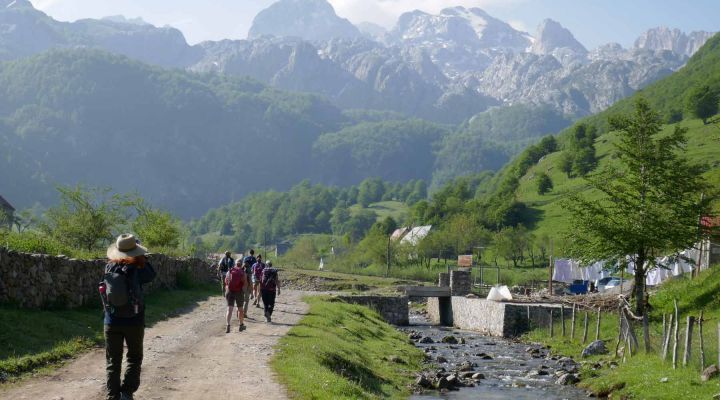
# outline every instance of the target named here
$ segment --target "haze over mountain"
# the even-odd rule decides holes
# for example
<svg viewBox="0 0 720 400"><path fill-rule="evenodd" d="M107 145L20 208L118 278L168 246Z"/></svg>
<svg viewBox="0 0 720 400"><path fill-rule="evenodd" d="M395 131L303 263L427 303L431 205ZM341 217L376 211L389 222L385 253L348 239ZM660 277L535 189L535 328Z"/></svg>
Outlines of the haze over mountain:
<svg viewBox="0 0 720 400"><path fill-rule="evenodd" d="M620 99L681 67L710 33L704 32L683 33L660 28L646 32L630 50L613 43L589 51L556 21L545 20L534 35L523 32L477 8L450 7L434 15L416 10L402 15L392 30L365 25L361 30L338 16L325 0L282 0L257 15L248 40L208 41L191 47L179 30L121 16L60 23L32 7L27 0L0 0L0 61L0 139L3 145L2 168L13 173L0 175L2 186L14 188L5 194L21 205L52 201L53 184L78 182L109 183L112 166L105 156L108 143L145 142L139 150L120 152L140 181L125 178L116 183L118 191L141 188L150 199L188 217L256 190L287 188L305 178L340 185L355 184L369 175L396 181L423 179L437 186L459 175L499 168L526 145L570 125L575 118L605 109ZM230 189L214 193L226 184Z"/></svg>
<svg viewBox="0 0 720 400"><path fill-rule="evenodd" d="M34 9L27 0L3 0L0 21L7 28L0 35L0 59L14 59L57 47L94 47L121 54L152 64L201 72L218 72L252 77L277 88L322 94L342 108L388 109L431 120L457 123L496 105L522 103L551 105L557 112L580 116L600 111L619 99L677 69L712 34L705 32L683 33L662 28L650 30L638 39L633 49L598 50L590 53L558 22L547 20L540 25L535 36L522 32L476 8L450 7L436 15L415 11L402 14L392 31L369 38L347 20L339 17L325 0L281 0L258 14L250 30L250 40L207 42L194 46L188 45L180 31L169 27L160 28L123 19L83 20L72 23L59 22Z"/></svg>

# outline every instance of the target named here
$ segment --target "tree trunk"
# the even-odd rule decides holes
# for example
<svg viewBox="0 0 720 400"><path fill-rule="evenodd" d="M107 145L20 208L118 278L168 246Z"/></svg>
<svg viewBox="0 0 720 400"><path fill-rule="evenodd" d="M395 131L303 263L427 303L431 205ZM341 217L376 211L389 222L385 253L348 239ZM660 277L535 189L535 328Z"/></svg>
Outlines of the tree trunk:
<svg viewBox="0 0 720 400"><path fill-rule="evenodd" d="M635 287L634 287L636 303L636 314L640 316L644 315L645 310L644 287L646 271L644 270L645 257L637 257L635 264Z"/></svg>

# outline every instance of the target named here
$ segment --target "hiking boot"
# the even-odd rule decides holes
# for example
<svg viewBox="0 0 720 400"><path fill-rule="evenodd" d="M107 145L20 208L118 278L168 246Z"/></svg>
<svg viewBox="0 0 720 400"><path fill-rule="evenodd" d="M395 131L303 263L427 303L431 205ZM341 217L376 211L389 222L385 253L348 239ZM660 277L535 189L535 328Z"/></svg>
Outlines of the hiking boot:
<svg viewBox="0 0 720 400"><path fill-rule="evenodd" d="M230 325L227 325L226 328L226 333L230 333Z"/></svg>
<svg viewBox="0 0 720 400"><path fill-rule="evenodd" d="M246 330L246 326L243 324L242 323L239 327L239 332L241 332L245 330Z"/></svg>
<svg viewBox="0 0 720 400"><path fill-rule="evenodd" d="M271 323L272 322L271 318L272 317L268 315L267 317L266 315L266 321L267 323Z"/></svg>
<svg viewBox="0 0 720 400"><path fill-rule="evenodd" d="M121 392L120 396L120 400L133 400L133 395L125 392Z"/></svg>

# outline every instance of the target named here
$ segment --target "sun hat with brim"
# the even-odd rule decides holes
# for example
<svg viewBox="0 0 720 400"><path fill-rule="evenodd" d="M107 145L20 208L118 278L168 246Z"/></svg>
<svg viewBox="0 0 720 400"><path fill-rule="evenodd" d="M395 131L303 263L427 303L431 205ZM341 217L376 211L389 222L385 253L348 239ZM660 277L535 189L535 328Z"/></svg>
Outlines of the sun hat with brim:
<svg viewBox="0 0 720 400"><path fill-rule="evenodd" d="M130 234L123 234L118 236L115 242L108 247L107 254L108 259L119 259L129 257L134 257L144 255L148 253L148 249L138 244L134 235Z"/></svg>

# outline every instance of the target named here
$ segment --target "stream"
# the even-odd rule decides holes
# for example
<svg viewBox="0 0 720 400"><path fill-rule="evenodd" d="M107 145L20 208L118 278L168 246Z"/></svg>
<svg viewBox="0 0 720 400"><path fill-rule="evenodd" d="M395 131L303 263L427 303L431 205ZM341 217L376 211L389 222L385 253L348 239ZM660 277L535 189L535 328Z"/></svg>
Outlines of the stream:
<svg viewBox="0 0 720 400"><path fill-rule="evenodd" d="M442 392L431 390L426 393L412 396L411 400L448 399L458 400L473 399L516 399L571 400L588 398L588 393L572 385L563 386L556 383L559 377L567 371L573 372L579 366L572 360L567 358L549 357L547 351L538 345L529 345L502 338L484 336L474 332L455 329L430 324L424 316L411 314L410 325L402 331L422 337L415 345L430 355L431 360L448 372L459 370L464 363L467 370L472 365L472 373L481 373L485 378L476 380L467 378L466 382L474 382L475 387L461 387L457 390ZM457 339L458 344L442 343L442 339L451 335ZM426 373L428 377L436 377L437 370ZM434 343L420 343L427 337L431 338ZM471 371L464 373L469 378Z"/></svg>

